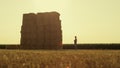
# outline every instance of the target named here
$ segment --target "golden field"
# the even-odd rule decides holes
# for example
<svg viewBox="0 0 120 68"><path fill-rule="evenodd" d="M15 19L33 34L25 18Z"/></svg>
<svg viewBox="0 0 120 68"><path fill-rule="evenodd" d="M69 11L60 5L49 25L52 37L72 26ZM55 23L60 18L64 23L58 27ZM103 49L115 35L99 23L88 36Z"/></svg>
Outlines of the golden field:
<svg viewBox="0 0 120 68"><path fill-rule="evenodd" d="M3 51L1 48L0 53L0 68L120 68L120 50L7 50L3 49Z"/></svg>

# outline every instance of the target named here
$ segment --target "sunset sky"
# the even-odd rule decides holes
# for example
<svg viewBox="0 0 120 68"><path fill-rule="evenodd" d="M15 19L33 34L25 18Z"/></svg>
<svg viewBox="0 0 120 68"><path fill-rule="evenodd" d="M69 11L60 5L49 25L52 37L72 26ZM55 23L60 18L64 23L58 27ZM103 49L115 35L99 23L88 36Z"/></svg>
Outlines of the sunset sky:
<svg viewBox="0 0 120 68"><path fill-rule="evenodd" d="M63 39L63 43L73 43L74 37L76 35L78 39L78 43L120 43L120 0L0 0L0 44L20 44L20 37L21 37L20 33L22 22L22 15L25 13L30 13L47 12L56 11L60 13L60 18L62 21Z"/></svg>

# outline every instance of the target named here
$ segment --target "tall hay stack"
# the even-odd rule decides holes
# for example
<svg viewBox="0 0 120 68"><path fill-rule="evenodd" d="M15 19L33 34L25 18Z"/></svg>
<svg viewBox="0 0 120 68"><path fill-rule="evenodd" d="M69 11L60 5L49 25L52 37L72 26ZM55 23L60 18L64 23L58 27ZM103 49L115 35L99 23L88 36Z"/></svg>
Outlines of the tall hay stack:
<svg viewBox="0 0 120 68"><path fill-rule="evenodd" d="M35 13L24 14L23 17L23 21L21 29L21 49L61 49L62 47L62 35L61 24L61 20L59 18L60 14L56 12L44 12L46 13L41 13L33 14Z"/></svg>

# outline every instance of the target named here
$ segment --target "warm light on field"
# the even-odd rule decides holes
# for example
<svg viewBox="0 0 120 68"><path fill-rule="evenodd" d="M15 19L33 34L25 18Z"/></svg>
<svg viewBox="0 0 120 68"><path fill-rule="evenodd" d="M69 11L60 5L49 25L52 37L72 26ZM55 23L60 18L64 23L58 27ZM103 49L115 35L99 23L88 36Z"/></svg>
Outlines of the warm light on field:
<svg viewBox="0 0 120 68"><path fill-rule="evenodd" d="M119 68L120 66L120 51L118 50L59 50L61 51L57 50L58 51L54 50L0 50L0 68L9 68L7 67L12 68Z"/></svg>

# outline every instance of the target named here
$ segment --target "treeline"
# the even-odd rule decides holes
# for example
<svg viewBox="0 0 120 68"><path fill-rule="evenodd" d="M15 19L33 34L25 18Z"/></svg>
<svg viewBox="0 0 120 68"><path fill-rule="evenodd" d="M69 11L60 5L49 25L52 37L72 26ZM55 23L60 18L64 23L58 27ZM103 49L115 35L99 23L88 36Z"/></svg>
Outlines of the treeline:
<svg viewBox="0 0 120 68"><path fill-rule="evenodd" d="M19 49L20 47L20 45L18 44L1 44L0 47L0 49Z"/></svg>
<svg viewBox="0 0 120 68"><path fill-rule="evenodd" d="M77 49L120 49L120 44L77 44ZM63 49L75 49L75 46L72 44L63 44Z"/></svg>
<svg viewBox="0 0 120 68"><path fill-rule="evenodd" d="M120 48L120 44L77 44L77 49L110 49L119 50ZM0 49L20 49L20 45L18 44L15 44L11 45L0 45ZM63 44L63 49L75 49L75 48L74 44ZM37 50L38 50L38 49L37 48Z"/></svg>

